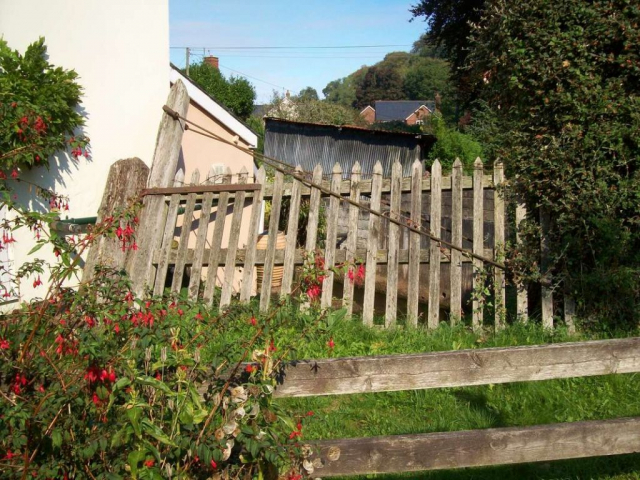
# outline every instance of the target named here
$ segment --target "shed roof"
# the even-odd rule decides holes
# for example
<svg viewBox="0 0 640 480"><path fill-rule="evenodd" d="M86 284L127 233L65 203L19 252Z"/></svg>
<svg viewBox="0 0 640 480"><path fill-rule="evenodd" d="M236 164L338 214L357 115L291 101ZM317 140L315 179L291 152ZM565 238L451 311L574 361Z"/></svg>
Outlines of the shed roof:
<svg viewBox="0 0 640 480"><path fill-rule="evenodd" d="M381 122L398 120L403 121L407 119L410 115L424 105L431 113L435 108L435 101L419 100L402 100L400 101L376 101L375 103L376 121L381 121Z"/></svg>

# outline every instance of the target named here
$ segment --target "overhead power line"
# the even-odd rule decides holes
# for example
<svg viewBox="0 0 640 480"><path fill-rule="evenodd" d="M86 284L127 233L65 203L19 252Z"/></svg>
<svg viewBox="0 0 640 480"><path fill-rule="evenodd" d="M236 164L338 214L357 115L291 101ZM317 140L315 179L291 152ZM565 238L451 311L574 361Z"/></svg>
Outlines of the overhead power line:
<svg viewBox="0 0 640 480"><path fill-rule="evenodd" d="M366 48L377 48L400 47L411 47L411 44L382 44L380 45L349 45L327 46L233 46L197 47L187 46L179 47L177 46L169 48L176 49L182 49L189 48L196 49L219 50L267 49L343 49Z"/></svg>
<svg viewBox="0 0 640 480"><path fill-rule="evenodd" d="M231 71L245 77L253 79L275 87L283 89L288 89L282 85L278 85L268 81L249 75L231 68L225 66L219 63L219 67L221 67Z"/></svg>

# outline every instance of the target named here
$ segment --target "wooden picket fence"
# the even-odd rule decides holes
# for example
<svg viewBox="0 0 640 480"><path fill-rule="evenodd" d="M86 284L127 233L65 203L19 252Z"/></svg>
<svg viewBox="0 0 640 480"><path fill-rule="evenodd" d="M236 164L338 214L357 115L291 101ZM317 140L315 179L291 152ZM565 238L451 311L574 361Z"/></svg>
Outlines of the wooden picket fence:
<svg viewBox="0 0 640 480"><path fill-rule="evenodd" d="M281 383L275 390L275 397L295 397L367 393L438 388L459 387L640 372L640 338L519 347L478 349L405 355L374 356L300 361L289 364L280 375ZM315 452L306 465L313 468L312 477L327 477L499 465L636 453L640 452L640 418L619 418L619 419L452 432L360 438L336 439L309 442Z"/></svg>
<svg viewBox="0 0 640 480"><path fill-rule="evenodd" d="M242 303L259 293L261 309L266 310L272 300L274 267L283 266L282 285L274 292L282 296L291 292L297 270L303 263L307 253L318 251L320 215L325 215L326 235L320 252L328 269L338 265L365 265L362 317L365 324L374 325L374 315L384 316L385 327L393 325L398 317L399 271L403 268L407 324L417 325L421 316L426 312L426 326L434 329L441 319L442 310L448 310L452 322L459 321L464 312L471 313L472 325L478 329L483 323L486 297L479 293L488 285L492 296L494 324L498 330L507 318L505 269L491 264L503 249L507 235L505 203L497 189L504 180L502 163L493 164L492 175L485 175L481 160L476 159L472 176L465 175L460 161L455 162L450 176L443 176L439 162L434 162L430 172L424 172L422 162L414 162L411 177L402 178L400 162L393 164L391 178L382 178L382 164L375 165L371 179L361 180L359 164L355 164L349 178L345 180L339 164L334 165L330 180L323 180L323 169L318 165L313 172L291 171L299 178L277 171L269 182L263 167L258 171L254 182L249 183L249 173L245 170L234 176L228 171L221 176L210 172L204 182L200 183L200 173L195 171L187 187L181 171L176 174L173 187L146 189L143 195L163 198L160 227L155 231L143 233L154 247L148 283L157 295L169 287L175 294L187 286L190 299L200 298L206 303L227 307L235 294ZM354 307L354 282L339 277L330 271L322 283L321 307L344 307L350 315ZM526 322L528 315L528 298L526 285L514 285L517 310L509 314ZM542 319L545 326L553 326L553 297L548 283L542 289ZM265 202L270 202L270 210L266 251L256 248ZM286 220L286 247L277 249L277 237L284 199L288 201L288 216ZM308 206L305 245L297 245L302 201ZM260 292L255 291L255 266L265 269ZM382 214L377 216L353 203L344 208L338 196L349 199ZM572 310L566 301L564 310L566 323L572 328ZM515 207L515 222L521 221L526 213L522 205ZM376 293L380 304L381 289L384 296L384 309L374 310ZM473 299L464 304L463 278L468 277L466 294ZM339 218L346 236L338 246ZM442 284L443 265L448 265L448 283ZM444 241L436 241L420 233L419 228ZM341 298L336 298L336 283L342 283ZM447 219L443 218L444 194L447 198ZM460 251L463 247L475 254L475 259ZM470 214L463 220L463 203ZM241 226L249 224L243 239ZM427 284L428 296L419 296ZM384 288L375 288L381 277Z"/></svg>

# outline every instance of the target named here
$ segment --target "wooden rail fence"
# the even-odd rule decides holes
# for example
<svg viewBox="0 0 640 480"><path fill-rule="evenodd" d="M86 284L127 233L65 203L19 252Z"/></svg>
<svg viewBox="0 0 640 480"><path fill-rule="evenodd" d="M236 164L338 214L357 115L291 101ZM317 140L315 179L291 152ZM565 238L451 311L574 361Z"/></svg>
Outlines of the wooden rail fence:
<svg viewBox="0 0 640 480"><path fill-rule="evenodd" d="M393 164L391 178L382 178L382 165L376 165L371 179L361 180L359 164L355 164L350 178L345 180L339 164L334 165L331 180L322 180L323 170L319 165L305 178L325 189L382 212L382 218L351 204L344 209L338 197L278 171L268 182L263 167L250 184L248 171L239 172L234 183L230 171L219 180L210 172L205 182L199 185L200 173L195 171L189 186L181 186L184 180L179 171L172 187L148 188L142 192L147 197L164 199L160 221L155 232L145 232L157 246L150 259L153 266L144 282L158 295L169 287L174 294L187 286L190 299L201 297L208 305L218 300L220 308L227 306L236 293L244 303L259 293L261 309L267 309L274 293L284 295L290 293L297 270L305 258L305 252L321 250L327 269L340 264L364 265L366 274L361 291L362 318L365 324L373 326L375 315L384 316L385 327L395 324L400 311L406 314L408 324L417 325L421 317L429 328L436 328L446 309L452 322L458 321L465 313L470 314L474 328L480 328L486 316L485 296L477 293L489 287L492 297L494 326L501 329L507 314L505 273L501 267L490 268L486 261L498 260L508 235L506 205L496 188L504 182L502 163L495 163L492 176L485 175L482 162L477 158L472 176L464 175L460 160L454 163L451 176L443 176L438 160L427 173L419 160L414 163L411 177L402 178L400 164ZM350 315L353 311L357 287L346 278L339 278L331 271L322 282L321 307L344 307ZM527 285L514 285L517 309L513 314L525 322L528 316ZM541 311L545 326L553 326L553 301L551 288L544 288ZM256 246L262 222L265 201L271 205L266 250L258 250ZM432 236L446 240L445 244L398 225L390 220L430 232ZM304 245L299 244L301 210L307 208ZM287 247L277 249L277 232L284 222ZM283 269L281 286L274 291L272 281L275 267ZM260 291L256 291L255 266L265 269ZM515 211L515 222L521 221L527 213L520 204ZM566 320L570 324L572 310L565 307ZM489 276L480 274L486 267L491 271ZM447 241L458 249L445 247ZM462 249L473 252L473 258Z"/></svg>
<svg viewBox="0 0 640 480"><path fill-rule="evenodd" d="M285 367L275 393L276 397L291 397L379 392L418 389L456 387L640 372L640 338L535 346L480 349L407 355L343 358L295 362ZM606 420L440 433L326 440L311 442L314 452L307 465L313 465L313 477L324 477L429 470L522 463L634 453L640 452L640 417Z"/></svg>

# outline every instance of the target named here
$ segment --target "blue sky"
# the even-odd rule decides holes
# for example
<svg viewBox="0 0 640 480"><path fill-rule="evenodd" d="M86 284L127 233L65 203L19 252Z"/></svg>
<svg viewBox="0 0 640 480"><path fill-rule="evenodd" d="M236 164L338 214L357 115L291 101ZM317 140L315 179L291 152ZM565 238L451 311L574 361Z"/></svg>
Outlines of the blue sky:
<svg viewBox="0 0 640 480"><path fill-rule="evenodd" d="M420 18L410 23L409 9L414 0L260 0L170 0L170 47L192 47L192 61L200 61L204 53L220 57L221 72L226 75L242 73L253 78L249 78L257 91L257 103L268 103L274 89L280 92L287 89L294 93L307 86L313 86L319 94L329 81L345 76L365 64L370 65L382 59L386 53L393 51L408 51L411 45L427 27ZM395 47L358 48L348 49L306 49L298 47L319 46L357 46L362 45L402 45ZM171 61L182 68L185 64L185 48L171 48ZM275 46L296 47L283 49L231 49L227 47L271 47Z"/></svg>

